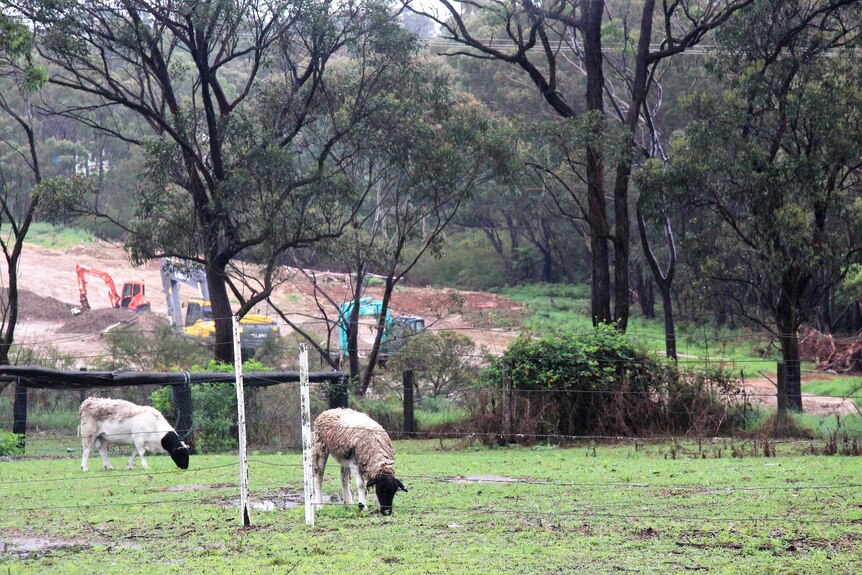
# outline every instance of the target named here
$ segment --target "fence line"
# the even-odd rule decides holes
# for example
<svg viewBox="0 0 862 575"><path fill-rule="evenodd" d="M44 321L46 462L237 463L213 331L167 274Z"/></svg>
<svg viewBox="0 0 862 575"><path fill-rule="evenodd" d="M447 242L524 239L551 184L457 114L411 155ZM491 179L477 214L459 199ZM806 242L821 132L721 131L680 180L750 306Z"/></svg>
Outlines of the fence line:
<svg viewBox="0 0 862 575"><path fill-rule="evenodd" d="M770 444L808 444L826 441L828 439L783 437L732 436L698 435L663 435L643 436L583 434L537 433L524 433L512 432L512 437L527 439L553 439L580 442L600 441L605 442L620 442L649 444L654 443L669 443L707 442L713 444L723 442L766 442ZM460 431L420 431L378 430L367 428L356 428L357 431L430 439L453 438L487 437L498 438L506 432L502 431L464 430ZM79 439L78 436L50 434L51 439ZM48 451L43 453L57 453L70 454L68 448L62 452ZM203 426L195 430L212 429L219 428ZM121 449L115 445L114 449ZM123 435L135 435L132 433Z"/></svg>

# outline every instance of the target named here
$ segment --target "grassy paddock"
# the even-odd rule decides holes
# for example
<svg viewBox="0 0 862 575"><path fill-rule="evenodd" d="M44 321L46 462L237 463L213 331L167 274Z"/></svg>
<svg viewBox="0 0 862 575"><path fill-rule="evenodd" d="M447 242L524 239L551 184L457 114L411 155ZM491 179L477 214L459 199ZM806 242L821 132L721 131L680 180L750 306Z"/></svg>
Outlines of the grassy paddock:
<svg viewBox="0 0 862 575"><path fill-rule="evenodd" d="M438 440L396 442L397 470L411 492L397 496L394 517L383 517L332 503L319 512L315 529L304 527L301 506L302 473L299 453L251 455L252 528L240 529L236 505L238 466L234 455L194 456L189 471L177 471L168 457L150 457L150 472L124 470L125 455L113 457L115 472L100 471L96 456L87 475L79 470L78 452L64 454L57 443L28 440L28 451L56 455L0 462L0 537L6 544L0 563L2 573L272 573L394 573L691 573L757 573L854 574L862 571L862 458L801 456L797 445L778 445L779 457L753 457L754 444L631 444L612 446L485 448ZM335 499L341 490L331 462L324 491Z"/></svg>
<svg viewBox="0 0 862 575"><path fill-rule="evenodd" d="M72 228L54 225L42 222L37 222L32 224L28 232L27 238L27 242L33 244L49 248L65 249L79 245L95 242L95 238L91 232L77 228Z"/></svg>

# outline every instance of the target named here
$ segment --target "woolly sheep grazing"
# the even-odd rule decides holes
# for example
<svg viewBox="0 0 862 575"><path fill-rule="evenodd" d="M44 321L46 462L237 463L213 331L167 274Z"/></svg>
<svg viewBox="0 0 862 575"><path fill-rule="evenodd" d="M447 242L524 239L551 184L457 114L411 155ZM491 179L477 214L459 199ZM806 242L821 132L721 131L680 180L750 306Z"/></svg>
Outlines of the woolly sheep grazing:
<svg viewBox="0 0 862 575"><path fill-rule="evenodd" d="M88 461L91 450L94 446L100 453L105 469L113 469L107 454L108 444L134 445L134 449L127 465L127 469L133 469L136 455L140 455L142 469L149 469L144 453L168 453L179 468L187 470L189 463L189 447L185 444L159 411L152 407L139 405L123 400L90 397L81 404L79 434L81 436L83 449L82 466L83 471L88 471Z"/></svg>
<svg viewBox="0 0 862 575"><path fill-rule="evenodd" d="M360 509L366 508L366 487L375 487L377 498L383 515L391 515L394 496L399 489L408 492L403 483L394 476L394 453L389 436L381 426L367 415L353 410L340 408L324 411L314 421L314 436L312 462L314 478L314 497L319 509L322 505L322 481L328 457L331 453L341 467L341 480L345 504L352 504L353 500L349 485L351 470L353 470L356 482Z"/></svg>

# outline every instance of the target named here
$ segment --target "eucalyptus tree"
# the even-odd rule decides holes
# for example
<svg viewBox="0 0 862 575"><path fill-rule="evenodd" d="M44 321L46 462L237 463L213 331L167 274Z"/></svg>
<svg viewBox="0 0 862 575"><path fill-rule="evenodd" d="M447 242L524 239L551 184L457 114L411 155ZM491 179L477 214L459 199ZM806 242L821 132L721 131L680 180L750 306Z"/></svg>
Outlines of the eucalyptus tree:
<svg viewBox="0 0 862 575"><path fill-rule="evenodd" d="M374 94L391 86L405 62L399 46L380 42L360 52L354 49L398 24L385 0L355 0L333 3L322 0L184 0L168 3L151 0L58 0L50 2L24 0L10 3L34 23L39 53L50 65L50 83L97 100L91 105L70 100L60 112L85 124L143 147L146 161L139 179L137 212L128 229L127 249L133 262L171 255L204 264L216 323L215 358L232 359L230 294L240 301L239 317L267 298L279 280L280 261L285 250L339 235L358 199L340 176L344 168L332 158L333 149L358 125L374 113ZM353 50L357 57L352 73L351 94L330 83L329 65ZM118 108L134 112L150 133L144 135L103 112ZM239 258L259 263L259 281L252 281L235 262ZM66 204L81 211L94 211L92 205L82 206L80 198L70 198Z"/></svg>
<svg viewBox="0 0 862 575"><path fill-rule="evenodd" d="M860 45L860 6L854 3L759 1L748 12L738 15L720 37L722 54L713 65L714 73L726 83L721 92L694 95L691 105L697 119L675 139L670 165L664 170L655 166L666 189L678 192L677 200L695 206L703 223L690 232L708 234L709 240L691 241L701 272L724 287L723 295L736 303L739 312L769 330L777 340L791 377L778 383L779 406L801 410L798 331L802 323L814 317L823 295L862 260L862 179L862 135L858 127L862 121L862 76L857 56Z"/></svg>
<svg viewBox="0 0 862 575"><path fill-rule="evenodd" d="M368 388L380 354L392 297L396 287L422 258L441 254L445 244L445 232L466 200L478 189L492 181L503 181L518 164L512 128L508 122L488 112L482 104L454 90L448 77L436 66L418 59L418 52L413 52L417 59L394 91L381 95L381 104L387 111L369 119L334 151L338 158L351 157L351 164L344 172L364 199L359 209L350 216L346 234L326 244L329 257L351 272L353 281L348 296L353 303L350 317L341 319L336 294L326 292L323 286L315 284L315 288L330 309L330 325L340 321L347 325L347 359L356 392L362 396ZM383 290L375 337L364 370L359 361L358 336L360 299L365 296L371 274L382 278ZM325 359L333 355L313 341Z"/></svg>
<svg viewBox="0 0 862 575"><path fill-rule="evenodd" d="M19 309L18 276L24 241L38 210L40 195L39 187L43 179L38 146L38 117L33 110L32 99L44 81L43 70L34 64L31 57L32 37L22 21L4 10L0 15L0 124L0 245L6 265L2 279L3 289L0 295L0 364L10 365L10 351L14 341ZM0 383L0 391L8 384Z"/></svg>
<svg viewBox="0 0 862 575"><path fill-rule="evenodd" d="M0 244L5 262L5 274L2 278L0 296L0 364L9 365L11 349L14 343L19 311L18 273L25 239L39 207L40 187L43 181L37 139L38 119L31 105L31 99L44 81L43 70L34 64L31 56L33 39L24 23L13 13L7 13L5 8L0 14ZM22 435L26 432L27 388L17 382L14 390L12 431ZM0 382L0 391L10 384Z"/></svg>
<svg viewBox="0 0 862 575"><path fill-rule="evenodd" d="M637 157L661 156L662 136L655 120L662 98L659 82L665 61L700 44L707 34L727 21L729 16L750 4L752 0L707 0L703 2L627 3L611 5L603 0L556 0L543 4L529 0L461 2L439 0L440 10L412 4L410 8L434 20L456 47L448 54L505 63L521 71L524 82L532 85L563 125L549 144L561 143L562 161L549 165L542 161L532 163L537 173L561 201L571 205L570 217L582 223L589 236L591 263L591 314L594 322L610 322L625 330L629 314L630 201L629 192L631 174ZM613 225L610 219L606 196L611 187ZM612 123L622 128L623 138L615 137ZM613 250L613 283L611 279L611 243ZM477 34L478 29L493 31L490 35ZM609 141L614 141L615 150L606 150ZM617 45L605 45L611 36ZM615 307L611 313L611 292Z"/></svg>

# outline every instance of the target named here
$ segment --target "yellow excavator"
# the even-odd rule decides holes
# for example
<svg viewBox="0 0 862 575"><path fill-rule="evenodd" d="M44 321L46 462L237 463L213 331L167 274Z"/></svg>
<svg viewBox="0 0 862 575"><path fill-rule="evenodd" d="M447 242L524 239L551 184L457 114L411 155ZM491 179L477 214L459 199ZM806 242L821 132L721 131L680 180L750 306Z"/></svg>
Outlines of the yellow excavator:
<svg viewBox="0 0 862 575"><path fill-rule="evenodd" d="M161 264L161 278L167 301L168 313L171 324L177 331L193 337L210 338L215 337L215 323L209 296L208 284L204 270L199 266L192 263L164 257ZM248 314L240 320L240 337L243 350L253 351L262 345L267 338L280 336L278 323L269 316L258 314ZM180 284L186 284L196 289L200 297L188 298L182 307L186 308L185 318L183 321L179 294Z"/></svg>

